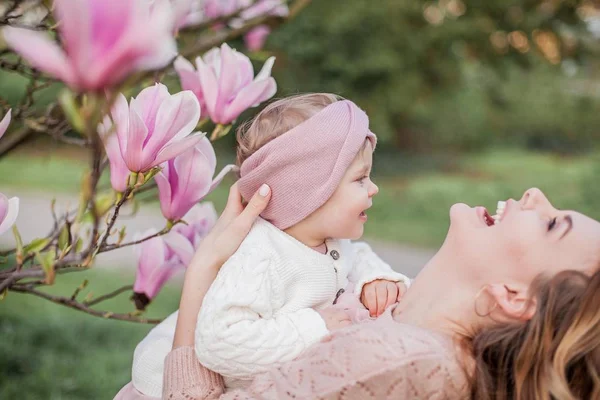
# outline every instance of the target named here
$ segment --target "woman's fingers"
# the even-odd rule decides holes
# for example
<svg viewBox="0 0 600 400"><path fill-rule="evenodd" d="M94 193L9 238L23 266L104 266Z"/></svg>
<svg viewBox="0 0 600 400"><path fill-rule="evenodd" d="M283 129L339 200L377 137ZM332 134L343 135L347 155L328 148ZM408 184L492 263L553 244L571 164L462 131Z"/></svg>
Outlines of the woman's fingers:
<svg viewBox="0 0 600 400"><path fill-rule="evenodd" d="M270 199L271 193L270 187L264 183L250 200L239 216L234 220L232 228L235 234L245 237L249 231L257 217L262 213L267 206Z"/></svg>
<svg viewBox="0 0 600 400"><path fill-rule="evenodd" d="M237 182L230 187L227 203L224 210L220 218L226 221L226 222L230 222L234 217L238 215L242 212L244 208L242 202L242 197L239 190Z"/></svg>

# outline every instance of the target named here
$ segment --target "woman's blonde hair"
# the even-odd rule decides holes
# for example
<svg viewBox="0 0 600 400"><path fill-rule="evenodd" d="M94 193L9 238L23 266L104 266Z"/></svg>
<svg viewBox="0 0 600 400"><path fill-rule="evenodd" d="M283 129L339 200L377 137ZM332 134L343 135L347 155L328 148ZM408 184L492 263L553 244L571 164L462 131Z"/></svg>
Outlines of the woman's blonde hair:
<svg viewBox="0 0 600 400"><path fill-rule="evenodd" d="M329 105L343 99L341 97L333 94L325 93L312 93L292 96L275 101L267 106L253 119L241 125L237 131L237 140L238 144L236 162L237 166L241 166L244 161L264 145L288 131L303 122L307 120Z"/></svg>
<svg viewBox="0 0 600 400"><path fill-rule="evenodd" d="M476 364L472 385L472 398L479 400L497 400L520 399L551 400L600 399L600 270L591 277L577 271L564 271L551 278L539 277L532 288L537 309L535 315L527 322L484 329L475 336L472 343Z"/></svg>

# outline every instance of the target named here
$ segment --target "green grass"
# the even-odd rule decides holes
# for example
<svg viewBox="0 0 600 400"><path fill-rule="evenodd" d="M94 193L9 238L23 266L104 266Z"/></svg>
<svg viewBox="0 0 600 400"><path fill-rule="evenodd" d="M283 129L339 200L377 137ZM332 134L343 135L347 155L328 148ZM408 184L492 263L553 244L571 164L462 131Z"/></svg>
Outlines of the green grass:
<svg viewBox="0 0 600 400"><path fill-rule="evenodd" d="M0 399L111 399L124 384L130 380L133 351L138 343L153 326L99 318L28 295L10 292L0 305ZM68 296L86 278L90 280L88 288L80 295L83 299L89 291L102 295L132 281L132 275L94 270L84 272L72 273L58 277L57 282L49 291ZM178 307L179 291L172 287L166 287L149 307L148 317L166 317ZM100 304L101 309L124 312L128 312L134 309L128 294L122 294L117 298Z"/></svg>

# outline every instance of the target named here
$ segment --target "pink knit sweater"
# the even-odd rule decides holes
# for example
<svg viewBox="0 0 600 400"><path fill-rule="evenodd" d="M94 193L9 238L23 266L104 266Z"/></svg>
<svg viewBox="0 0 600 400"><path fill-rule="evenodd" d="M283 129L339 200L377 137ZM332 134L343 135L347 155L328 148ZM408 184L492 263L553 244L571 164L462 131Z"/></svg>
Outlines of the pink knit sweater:
<svg viewBox="0 0 600 400"><path fill-rule="evenodd" d="M310 349L296 360L273 368L270 372L257 376L248 389L223 393L223 383L221 377L201 366L196 357L192 347L181 347L172 351L165 360L165 370L163 399L227 399L231 400L254 399L342 399L346 400L395 399L457 399L468 398L469 394L465 372L457 358L454 344L449 337L427 330L396 322L389 311L375 321L357 325L334 333Z"/></svg>

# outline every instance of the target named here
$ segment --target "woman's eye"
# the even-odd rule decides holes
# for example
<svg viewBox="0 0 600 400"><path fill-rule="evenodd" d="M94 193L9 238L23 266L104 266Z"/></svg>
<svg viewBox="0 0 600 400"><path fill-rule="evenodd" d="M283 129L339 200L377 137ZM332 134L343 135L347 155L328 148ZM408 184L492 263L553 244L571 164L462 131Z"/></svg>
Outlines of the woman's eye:
<svg viewBox="0 0 600 400"><path fill-rule="evenodd" d="M549 220L548 227L548 231L552 230L555 227L557 220L556 216L555 218L553 218L550 222Z"/></svg>

